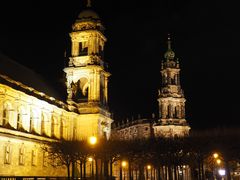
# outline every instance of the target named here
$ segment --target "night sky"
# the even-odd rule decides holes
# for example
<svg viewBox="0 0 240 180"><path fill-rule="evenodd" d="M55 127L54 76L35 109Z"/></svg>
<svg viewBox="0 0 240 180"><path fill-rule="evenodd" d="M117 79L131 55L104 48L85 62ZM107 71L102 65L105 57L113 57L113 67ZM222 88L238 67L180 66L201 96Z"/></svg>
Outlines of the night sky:
<svg viewBox="0 0 240 180"><path fill-rule="evenodd" d="M219 1L215 0L207 1L152 0L145 1L123 0L96 0L92 2L94 10L99 14L106 29L105 34L108 40L105 49L105 60L109 65L109 70L112 74L109 84L110 111L114 113L114 120L120 120L135 117L139 114L143 117L151 117L151 113L158 113L157 93L160 86L160 64L167 46L166 42L168 32L172 38L172 47L180 61L181 71L181 83L186 99L186 118L193 130L213 127L234 126L240 126L240 99L239 76L240 46L239 11L236 4L230 1ZM71 26L77 16L85 7L86 2L81 0L55 1L20 1L19 2L8 0L5 4L1 4L0 17L0 50L16 61L32 69L44 77L61 93L65 96L63 69L66 63L64 52L70 41L68 34L71 30Z"/></svg>

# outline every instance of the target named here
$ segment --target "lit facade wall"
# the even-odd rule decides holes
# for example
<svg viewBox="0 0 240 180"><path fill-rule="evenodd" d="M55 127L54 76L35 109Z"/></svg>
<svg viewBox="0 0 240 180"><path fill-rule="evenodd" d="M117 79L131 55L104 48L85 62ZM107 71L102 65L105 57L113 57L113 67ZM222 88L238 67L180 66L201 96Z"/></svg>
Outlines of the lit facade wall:
<svg viewBox="0 0 240 180"><path fill-rule="evenodd" d="M136 139L140 139L153 137L152 119L140 119L129 122L128 120L126 123L119 124L114 127L111 134L111 138L116 139L127 140Z"/></svg>
<svg viewBox="0 0 240 180"><path fill-rule="evenodd" d="M60 108L43 100L41 100L35 97L14 89L6 85L0 84L0 126L3 127L23 132L42 136L52 138L59 139L63 138L67 140L73 138L72 129L74 125L74 121L76 121L78 117L78 114Z"/></svg>
<svg viewBox="0 0 240 180"><path fill-rule="evenodd" d="M168 48L164 56L165 59L162 61L161 70L161 74L162 78L161 83L161 88L159 91L158 99L159 105L159 120L153 126L155 136L162 137L173 137L177 136L180 137L188 135L190 128L185 118L185 100L183 90L181 89L180 78L180 67L179 62L177 58L175 58L175 54L171 48L170 36L168 39Z"/></svg>
<svg viewBox="0 0 240 180"><path fill-rule="evenodd" d="M30 95L18 90L14 89L8 85L0 84L0 149L1 147L0 160L1 168L0 175L3 176L66 176L66 169L63 167L53 167L52 164L42 149L44 142L49 142L62 139L69 140L74 138L72 129L76 126L77 119L79 118L78 114L66 110L48 102Z"/></svg>
<svg viewBox="0 0 240 180"><path fill-rule="evenodd" d="M53 166L54 160L49 159L45 151L42 150L42 141L49 141L49 139L30 134L25 133L0 127L0 152L1 150L0 157L0 176L67 176L66 170L64 166Z"/></svg>
<svg viewBox="0 0 240 180"><path fill-rule="evenodd" d="M105 137L109 139L111 131L111 124L113 121L110 116L110 112L108 110L108 79L110 74L107 70L107 64L104 60L104 46L107 40L103 33L104 29L103 25L101 23L100 19L96 13L90 10L86 10L81 12L72 27L72 32L70 33L71 45L71 50L68 65L64 70L66 74L66 82L68 98L67 99L67 103L71 106L76 107L80 115L77 122L78 134L79 138L90 136Z"/></svg>

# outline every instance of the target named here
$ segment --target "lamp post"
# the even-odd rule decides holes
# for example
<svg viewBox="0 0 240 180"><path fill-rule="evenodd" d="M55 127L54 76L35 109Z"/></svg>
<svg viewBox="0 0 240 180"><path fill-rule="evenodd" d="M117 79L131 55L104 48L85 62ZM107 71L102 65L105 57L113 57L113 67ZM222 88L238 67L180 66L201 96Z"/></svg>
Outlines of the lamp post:
<svg viewBox="0 0 240 180"><path fill-rule="evenodd" d="M214 167L215 165L214 171L215 177L218 176L220 176L222 180L223 180L226 173L226 170L221 167L224 167L224 160L222 156L220 156L222 155L218 153L214 153L213 155L214 163Z"/></svg>
<svg viewBox="0 0 240 180"><path fill-rule="evenodd" d="M224 169L219 169L218 172L219 176L220 174L221 180L224 180L224 176L226 175L226 170Z"/></svg>
<svg viewBox="0 0 240 180"><path fill-rule="evenodd" d="M92 149L94 146L97 142L97 137L96 136L92 136L88 138L88 141L91 146ZM94 176L94 171L93 162L93 158L91 158L91 167L92 179ZM97 160L95 156L95 161L96 171L95 169L96 175L96 179L98 179L98 173ZM94 154L93 155L94 157Z"/></svg>
<svg viewBox="0 0 240 180"><path fill-rule="evenodd" d="M151 165L147 165L146 178L147 180L149 175L149 169L150 171L150 180L152 178L151 175L152 177L151 171L151 167L152 169Z"/></svg>
<svg viewBox="0 0 240 180"><path fill-rule="evenodd" d="M92 178L93 176L93 158L91 157L89 157L88 160L90 164L90 172Z"/></svg>
<svg viewBox="0 0 240 180"><path fill-rule="evenodd" d="M127 162L126 161L122 161L121 165L123 169L123 180L125 180L125 167L127 166Z"/></svg>
<svg viewBox="0 0 240 180"><path fill-rule="evenodd" d="M90 138L89 136L89 142L91 145L95 145L97 142L97 138L95 136L91 136Z"/></svg>

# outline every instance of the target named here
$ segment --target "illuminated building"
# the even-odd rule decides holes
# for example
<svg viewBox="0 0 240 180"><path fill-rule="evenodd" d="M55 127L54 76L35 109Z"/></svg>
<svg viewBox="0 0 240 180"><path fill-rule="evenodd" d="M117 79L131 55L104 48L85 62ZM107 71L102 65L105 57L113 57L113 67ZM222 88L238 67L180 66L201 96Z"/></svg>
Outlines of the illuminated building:
<svg viewBox="0 0 240 180"><path fill-rule="evenodd" d="M159 107L159 119L157 120L153 118L142 120L141 119L124 123L119 123L113 126L113 135L115 139L117 137L121 139L146 138L155 136L156 137L173 137L177 136L181 137L189 134L190 127L185 119L185 100L183 92L180 85L180 67L178 59L175 58L175 54L171 48L171 44L170 37L168 37L168 48L165 54L164 53L165 60L162 61L161 70L162 81L161 86L158 97ZM135 136L134 132L138 132L139 136ZM148 133L146 133L146 129L148 129Z"/></svg>
<svg viewBox="0 0 240 180"><path fill-rule="evenodd" d="M171 41L169 36L168 39L168 48L164 56L165 60L162 61L161 70L161 75L162 79L161 84L161 88L159 91L158 99L159 105L159 121L153 125L154 131L155 136L165 137L184 136L189 134L190 128L185 119L185 100L183 91L180 84L180 67L179 62L177 58L175 58L175 54L171 48Z"/></svg>
<svg viewBox="0 0 240 180"><path fill-rule="evenodd" d="M155 118L153 117L149 119L147 118L141 118L139 117L138 119L129 121L129 119L128 118L126 122L124 121L120 122L116 124L113 124L112 127L111 138L116 139L126 140L135 139L140 139L153 137L154 134L152 126L154 121L155 121Z"/></svg>
<svg viewBox="0 0 240 180"><path fill-rule="evenodd" d="M110 137L111 125L112 121L108 109L108 78L110 74L107 70L107 65L103 58L104 46L107 40L103 33L104 29L103 25L101 24L99 16L93 11L88 9L81 12L72 27L72 32L70 33L71 41L71 54L68 65L64 70L66 74L67 84L66 82L68 95L67 102L70 108L76 109L79 113L78 125L78 135L79 137L95 135L100 136Z"/></svg>
<svg viewBox="0 0 240 180"><path fill-rule="evenodd" d="M54 93L45 82L40 79L36 73L18 64L0 53L0 62L1 64L0 71L0 143L1 152L0 159L0 176L65 176L66 172L65 168L56 167L52 167L53 161L49 160L46 153L42 149L43 142L49 142L60 139L74 139L72 129L76 127L76 122L78 118L78 113L72 112L68 109L67 104L51 96L55 94Z"/></svg>
<svg viewBox="0 0 240 180"><path fill-rule="evenodd" d="M104 28L100 21L99 16L93 11L86 9L80 13L72 28L70 35L71 39L71 54L68 65L64 70L66 74L67 98L66 102L58 99L57 95L41 80L36 73L18 64L2 54L0 54L0 141L0 176L67 176L66 168L55 166L54 159L49 160L46 153L42 149L43 143L62 139L69 140L76 140L85 139L91 136L110 138L112 120L108 108L108 78L111 74L107 71L103 56L104 46L106 39L103 33Z"/></svg>
<svg viewBox="0 0 240 180"><path fill-rule="evenodd" d="M92 136L110 138L112 121L108 107L108 79L110 74L107 70L107 65L103 58L104 46L107 40L104 34L104 28L98 15L90 9L86 9L80 13L72 28L70 35L71 43L71 51L67 67L63 69L66 74L67 100L63 100L56 95L35 73L14 62L7 57L0 54L0 60L1 64L0 71L0 146L1 150L0 159L0 176L66 176L66 169L55 165L54 159L49 160L46 153L42 149L42 143L63 139L68 140L76 140L85 139ZM180 69L178 62L174 60L175 55L171 49L169 40L169 47L165 56L166 60L162 66L163 86L159 95L160 117L159 122L154 124L152 119L139 119L134 122L130 122L121 125L116 129L120 134L124 133L123 139L128 139L136 136L145 138L150 137L154 134L158 136L181 135L188 134L189 127L186 123L184 109L185 98L180 87L179 76Z"/></svg>

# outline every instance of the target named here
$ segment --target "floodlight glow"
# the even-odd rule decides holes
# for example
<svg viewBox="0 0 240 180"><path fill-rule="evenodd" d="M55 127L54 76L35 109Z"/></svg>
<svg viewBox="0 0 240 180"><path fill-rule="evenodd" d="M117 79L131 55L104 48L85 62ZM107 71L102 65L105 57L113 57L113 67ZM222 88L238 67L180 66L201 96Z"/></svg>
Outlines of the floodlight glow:
<svg viewBox="0 0 240 180"><path fill-rule="evenodd" d="M127 163L126 161L122 161L122 167L126 167Z"/></svg>
<svg viewBox="0 0 240 180"><path fill-rule="evenodd" d="M226 170L224 169L219 169L218 172L220 176L225 176L226 172Z"/></svg>
<svg viewBox="0 0 240 180"><path fill-rule="evenodd" d="M90 144L94 145L95 143L96 145L97 140L98 139L94 136L91 136L89 139Z"/></svg>
<svg viewBox="0 0 240 180"><path fill-rule="evenodd" d="M214 158L218 158L219 154L218 156L218 153L214 153L213 156Z"/></svg>

